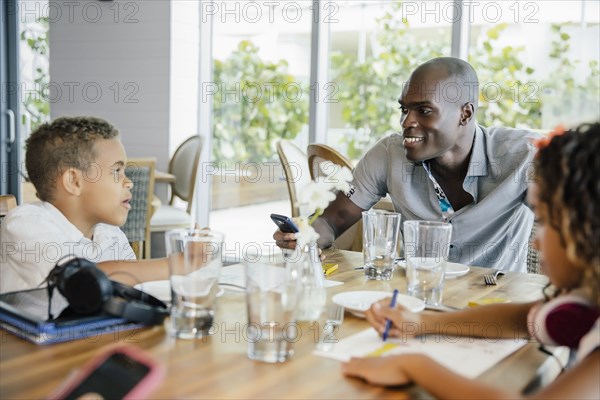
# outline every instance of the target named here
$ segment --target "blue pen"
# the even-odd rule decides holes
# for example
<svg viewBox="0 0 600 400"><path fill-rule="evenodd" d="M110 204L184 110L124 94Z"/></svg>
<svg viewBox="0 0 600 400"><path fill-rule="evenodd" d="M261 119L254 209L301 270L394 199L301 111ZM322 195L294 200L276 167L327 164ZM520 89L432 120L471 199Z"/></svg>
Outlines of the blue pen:
<svg viewBox="0 0 600 400"><path fill-rule="evenodd" d="M387 338L392 325L392 321L388 319L387 318L385 329L382 338L385 342ZM390 307L393 308L396 304L397 297L398 293L398 289L393 290L393 295L390 303Z"/></svg>

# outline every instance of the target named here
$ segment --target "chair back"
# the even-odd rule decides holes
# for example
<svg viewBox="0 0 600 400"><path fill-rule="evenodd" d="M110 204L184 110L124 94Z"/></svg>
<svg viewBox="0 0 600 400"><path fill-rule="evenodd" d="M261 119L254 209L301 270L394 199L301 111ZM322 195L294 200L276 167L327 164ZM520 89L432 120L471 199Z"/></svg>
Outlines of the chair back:
<svg viewBox="0 0 600 400"><path fill-rule="evenodd" d="M311 182L311 176L307 156L304 152L290 141L283 139L277 142L277 150L279 157L286 179L291 206L291 216L296 217L300 215L298 200L298 195L301 189Z"/></svg>
<svg viewBox="0 0 600 400"><path fill-rule="evenodd" d="M527 272L530 273L541 274L540 267L540 263L538 250L534 247L533 243L535 238L536 229L536 225L534 222L528 243L527 256Z"/></svg>
<svg viewBox="0 0 600 400"><path fill-rule="evenodd" d="M317 177L325 175L319 168L319 164L324 161L330 161L337 165L344 166L352 170L353 168L352 162L343 155L333 148L324 144L310 144L307 148L308 163L309 165L311 177L313 180Z"/></svg>
<svg viewBox="0 0 600 400"><path fill-rule="evenodd" d="M6 194L8 195L0 195L0 225L2 220L8 213L8 212L17 207L16 199L14 195L10 194Z"/></svg>
<svg viewBox="0 0 600 400"><path fill-rule="evenodd" d="M176 179L171 185L171 195L170 204L173 205L176 196L187 202L187 212L190 213L194 194L197 172L203 140L202 136L194 135L183 142L176 150L169 164L169 173L175 175Z"/></svg>
<svg viewBox="0 0 600 400"><path fill-rule="evenodd" d="M130 243L137 243L137 254L138 258L150 258L150 221L153 212L152 203L154 195L155 173L155 167L156 161L152 158L131 158L127 164L125 172L128 177L133 183L132 193L131 206L126 222L121 228L127 237Z"/></svg>

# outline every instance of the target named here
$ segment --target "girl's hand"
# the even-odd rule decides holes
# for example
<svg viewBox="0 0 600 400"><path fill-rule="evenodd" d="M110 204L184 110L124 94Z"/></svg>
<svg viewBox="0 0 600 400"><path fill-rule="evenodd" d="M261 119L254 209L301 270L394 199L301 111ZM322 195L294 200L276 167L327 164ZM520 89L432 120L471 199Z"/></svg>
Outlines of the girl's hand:
<svg viewBox="0 0 600 400"><path fill-rule="evenodd" d="M402 355L398 356L377 357L359 358L353 358L348 362L342 364L342 372L345 376L362 378L371 384L386 386L391 386L404 385L411 382L402 369Z"/></svg>
<svg viewBox="0 0 600 400"><path fill-rule="evenodd" d="M389 299L384 299L373 304L366 312L366 318L371 325L382 335L385 330L387 319L392 320L392 326L388 334L389 337L398 337L404 339L416 336L421 333L421 315L410 311L397 304L393 309L389 305Z"/></svg>

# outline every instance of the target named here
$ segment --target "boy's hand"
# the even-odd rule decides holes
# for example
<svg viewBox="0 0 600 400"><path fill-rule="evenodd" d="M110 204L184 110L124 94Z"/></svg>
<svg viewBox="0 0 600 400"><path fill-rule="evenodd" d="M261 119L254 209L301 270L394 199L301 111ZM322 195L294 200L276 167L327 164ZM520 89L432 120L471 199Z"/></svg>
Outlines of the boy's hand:
<svg viewBox="0 0 600 400"><path fill-rule="evenodd" d="M392 320L392 326L387 335L391 337L410 338L419 335L421 330L421 318L420 314L414 313L397 304L393 309L389 305L389 297L374 303L365 313L367 321L382 335L385 330L387 319Z"/></svg>
<svg viewBox="0 0 600 400"><path fill-rule="evenodd" d="M347 376L352 377L358 377L364 379L371 384L386 386L404 385L410 383L409 379L402 369L402 356L388 356L384 357L353 358L348 362L342 364L342 373Z"/></svg>

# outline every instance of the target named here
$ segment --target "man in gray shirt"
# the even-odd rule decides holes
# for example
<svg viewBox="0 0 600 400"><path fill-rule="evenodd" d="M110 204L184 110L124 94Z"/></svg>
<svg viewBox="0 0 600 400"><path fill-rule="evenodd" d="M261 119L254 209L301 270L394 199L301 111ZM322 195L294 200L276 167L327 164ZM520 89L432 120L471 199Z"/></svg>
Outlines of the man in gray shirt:
<svg viewBox="0 0 600 400"><path fill-rule="evenodd" d="M533 222L533 214L525 203L531 160L535 151L529 142L539 136L531 132L497 127L487 129L478 125L474 119L479 93L477 76L470 64L457 58L443 57L430 60L417 68L411 75L399 99L403 132L384 137L367 152L355 168L353 186L348 196L340 193L313 225L321 237L318 244L322 247L329 247L337 237L361 218L361 212L370 208L386 194L390 194L395 210L402 214L403 220L434 220L452 222L453 230L449 261L513 271L525 272L528 241ZM293 248L295 243L293 234L285 234L278 231L273 236L280 247Z"/></svg>

